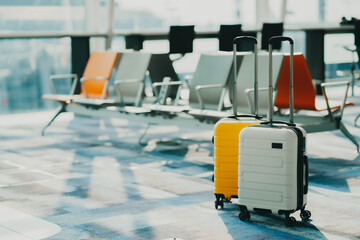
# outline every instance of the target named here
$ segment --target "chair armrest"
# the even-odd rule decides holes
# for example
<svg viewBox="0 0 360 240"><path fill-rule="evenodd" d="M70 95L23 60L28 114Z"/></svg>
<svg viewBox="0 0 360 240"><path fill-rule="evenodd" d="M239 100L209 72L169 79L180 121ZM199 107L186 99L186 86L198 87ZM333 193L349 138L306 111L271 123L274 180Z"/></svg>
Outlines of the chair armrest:
<svg viewBox="0 0 360 240"><path fill-rule="evenodd" d="M131 84L140 83L139 91L136 97L135 104L133 105L138 106L140 106L141 97L141 93L145 85L144 80L145 79L137 79L133 78L135 79L119 79L114 81L114 90L120 98L120 100L123 106L125 104L123 96L124 96L121 90L121 89L120 85L127 84Z"/></svg>
<svg viewBox="0 0 360 240"><path fill-rule="evenodd" d="M78 75L76 74L60 74L56 75L52 75L50 76L50 80L51 82L55 93L58 94L58 90L55 83L55 79L74 79L74 80L71 87L70 94L73 95L74 95L76 86L78 79Z"/></svg>
<svg viewBox="0 0 360 240"><path fill-rule="evenodd" d="M223 88L223 91L219 104L220 107L220 103L223 98L224 93L225 95L224 91L226 88L227 87L221 84L210 84L208 85L198 85L195 87L196 93L197 96L202 110L203 108L204 110L204 105L203 100L201 96L200 91L201 89L216 88Z"/></svg>
<svg viewBox="0 0 360 240"><path fill-rule="evenodd" d="M177 105L177 100L178 102L179 95L181 88L181 86L185 83L181 81L171 81L171 78L167 77L166 76L163 80L163 82L156 82L152 84L152 87L156 97L159 104L161 104L165 103L165 97L167 96L163 96L163 99L160 98L162 98L161 93L159 93L157 88L159 87L170 86L179 86L179 88L177 92L175 100L174 105ZM160 92L162 92L161 89Z"/></svg>
<svg viewBox="0 0 360 240"><path fill-rule="evenodd" d="M115 85L122 84L136 83L144 81L141 79L126 79L124 80L115 80L114 83Z"/></svg>
<svg viewBox="0 0 360 240"><path fill-rule="evenodd" d="M189 84L189 82L193 77L193 75L185 75L184 77L184 81L188 84Z"/></svg>
<svg viewBox="0 0 360 240"><path fill-rule="evenodd" d="M351 52L355 52L359 50L360 50L357 46L356 48L356 45L351 45L353 46L343 46L344 49Z"/></svg>
<svg viewBox="0 0 360 240"><path fill-rule="evenodd" d="M321 82L321 87L323 95L325 99L326 104L330 119L333 119L333 115L330 107L329 100L327 96L325 88L329 86L336 86L345 85L346 87L345 94L343 99L342 104L340 107L340 118L342 117L346 102L348 93L349 85L350 87L350 82L348 81L338 81L340 82L322 83Z"/></svg>
<svg viewBox="0 0 360 240"><path fill-rule="evenodd" d="M243 91L245 92L247 99L246 97L247 101L247 102L249 106L251 114L254 114L255 112L255 110L252 102L251 97L250 95L254 92L254 88L248 88ZM258 88L258 91L265 92L265 91L269 91L269 87L264 87L262 88ZM272 90L276 92L277 90L276 88L272 88L274 89Z"/></svg>
<svg viewBox="0 0 360 240"><path fill-rule="evenodd" d="M184 83L181 81L172 81L170 82L156 82L152 84L153 88L160 87L160 86L164 86L168 85L166 86L175 85L181 85Z"/></svg>
<svg viewBox="0 0 360 240"><path fill-rule="evenodd" d="M86 97L88 98L88 92L86 88L86 85L84 83L85 81L90 80L107 80L103 89L103 91L101 95L101 99L105 99L106 92L108 87L108 78L103 76L99 76L95 77L84 77L80 78L80 82L82 87L83 87Z"/></svg>

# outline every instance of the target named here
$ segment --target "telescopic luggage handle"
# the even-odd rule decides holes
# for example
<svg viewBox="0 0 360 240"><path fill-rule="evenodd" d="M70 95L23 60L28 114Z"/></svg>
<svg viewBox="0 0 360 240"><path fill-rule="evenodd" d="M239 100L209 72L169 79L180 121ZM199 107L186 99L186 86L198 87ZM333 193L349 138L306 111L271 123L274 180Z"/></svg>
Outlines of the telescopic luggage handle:
<svg viewBox="0 0 360 240"><path fill-rule="evenodd" d="M273 113L273 96L272 75L272 46L273 42L278 41L288 41L290 44L290 78L289 95L290 121L290 125L294 125L294 100L293 79L293 60L294 46L294 42L290 37L278 36L274 36L269 39L269 123L278 123L278 121L274 122L272 117Z"/></svg>
<svg viewBox="0 0 360 240"><path fill-rule="evenodd" d="M261 119L261 118L258 114L258 61L258 56L257 51L258 47L258 42L256 38L251 36L239 36L234 38L233 43L233 68L234 74L233 72L234 77L233 86L233 110L234 118L239 117L254 117L257 119ZM254 100L255 110L254 115L237 115L237 82L236 84L237 78L237 58L236 53L237 43L244 40L250 40L254 42L254 74Z"/></svg>

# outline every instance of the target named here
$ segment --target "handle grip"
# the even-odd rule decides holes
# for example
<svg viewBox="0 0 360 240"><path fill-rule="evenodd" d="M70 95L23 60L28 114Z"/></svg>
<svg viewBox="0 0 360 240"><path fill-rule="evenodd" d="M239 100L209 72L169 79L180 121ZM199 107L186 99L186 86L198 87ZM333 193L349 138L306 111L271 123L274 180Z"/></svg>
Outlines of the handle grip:
<svg viewBox="0 0 360 240"><path fill-rule="evenodd" d="M304 158L305 172L305 181L304 190L304 194L307 194L308 192L308 183L309 169L308 158L305 154Z"/></svg>
<svg viewBox="0 0 360 240"><path fill-rule="evenodd" d="M259 120L263 118L262 116L249 114L242 114L240 115L232 115L227 117L230 118L234 118L249 117L254 118Z"/></svg>
<svg viewBox="0 0 360 240"><path fill-rule="evenodd" d="M268 121L264 122L259 123L261 124L267 125L271 124L275 124L273 123L278 124L284 124L290 126L297 126L293 123L292 123L284 121Z"/></svg>
<svg viewBox="0 0 360 240"><path fill-rule="evenodd" d="M254 44L258 44L258 42L256 38L252 36L237 36L239 37L235 37L233 40L233 44L237 44L239 42L243 40L251 40L255 42Z"/></svg>
<svg viewBox="0 0 360 240"><path fill-rule="evenodd" d="M291 37L281 36L274 36L269 39L269 44L273 44L273 42L280 41L288 41L292 46L294 43L293 39L289 38Z"/></svg>

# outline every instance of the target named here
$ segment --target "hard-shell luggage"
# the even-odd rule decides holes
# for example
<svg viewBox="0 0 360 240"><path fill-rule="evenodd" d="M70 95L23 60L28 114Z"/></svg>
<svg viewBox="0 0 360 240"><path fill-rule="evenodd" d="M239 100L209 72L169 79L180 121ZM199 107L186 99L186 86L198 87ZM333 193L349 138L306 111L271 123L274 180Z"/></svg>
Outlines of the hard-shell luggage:
<svg viewBox="0 0 360 240"><path fill-rule="evenodd" d="M311 213L305 207L307 203L308 181L308 160L306 154L306 133L304 129L295 125L293 119L293 39L286 37L272 37L269 41L270 72L269 81L269 122L263 122L259 125L249 127L241 131L239 136L238 199L240 210L239 218L243 221L250 219L250 210L270 213L285 214L285 226L294 226L296 222L295 218L289 215L297 210L301 210L300 217L305 221L309 220ZM290 41L290 122L272 121L273 108L272 91L272 43L276 41Z"/></svg>
<svg viewBox="0 0 360 240"><path fill-rule="evenodd" d="M237 198L238 170L238 140L239 132L244 128L248 126L260 123L259 119L262 118L258 116L257 101L258 96L257 87L258 82L257 77L257 42L256 38L248 36L242 36L240 37L236 37L233 42L233 53L234 57L233 64L234 73L233 92L233 115L222 119L217 122L214 127L214 193L216 198L215 203L215 208L224 207L224 201L229 201L233 198ZM237 60L236 47L238 42L243 40L250 40L254 41L254 57L255 61L254 74L254 91L255 115L237 115L237 101L236 96Z"/></svg>

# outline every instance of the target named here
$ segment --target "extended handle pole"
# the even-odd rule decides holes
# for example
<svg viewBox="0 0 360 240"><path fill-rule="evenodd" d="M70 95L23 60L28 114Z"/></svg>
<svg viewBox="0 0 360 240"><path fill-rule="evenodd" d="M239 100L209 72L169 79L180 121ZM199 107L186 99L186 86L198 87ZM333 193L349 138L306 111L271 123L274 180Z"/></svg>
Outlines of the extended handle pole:
<svg viewBox="0 0 360 240"><path fill-rule="evenodd" d="M273 98L272 71L272 46L273 42L278 41L289 41L290 45L290 76L289 93L289 97L290 119L290 123L293 124L294 122L294 98L293 77L293 62L294 46L294 42L291 38L287 37L279 36L274 36L269 39L269 115L268 113L269 122L272 123L273 121L272 117L273 113Z"/></svg>
<svg viewBox="0 0 360 240"><path fill-rule="evenodd" d="M294 123L294 94L293 77L293 71L294 65L293 61L294 45L292 44L290 44L290 79L289 94L290 116L290 123Z"/></svg>
<svg viewBox="0 0 360 240"><path fill-rule="evenodd" d="M233 39L233 73L234 77L233 84L233 113L235 117L237 114L237 59L236 52L237 43L241 41L242 40L246 40L246 39L254 41L254 93L254 105L255 113L254 111L255 116L258 116L258 64L258 42L256 38L251 36L239 36Z"/></svg>
<svg viewBox="0 0 360 240"><path fill-rule="evenodd" d="M269 41L269 102L269 107L268 118L270 123L274 122L273 121L273 116L272 118L273 112L273 93L272 76L272 43L271 45Z"/></svg>

